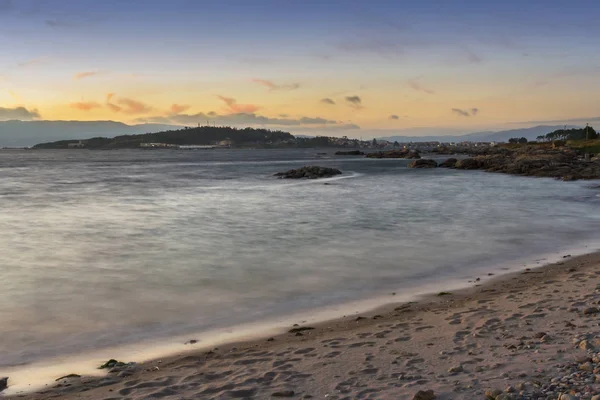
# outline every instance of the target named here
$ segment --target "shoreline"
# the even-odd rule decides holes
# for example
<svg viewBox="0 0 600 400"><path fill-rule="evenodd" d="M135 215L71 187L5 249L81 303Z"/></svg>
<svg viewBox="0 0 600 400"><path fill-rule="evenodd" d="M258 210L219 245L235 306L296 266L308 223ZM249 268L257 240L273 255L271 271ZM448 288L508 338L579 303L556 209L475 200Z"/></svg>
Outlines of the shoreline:
<svg viewBox="0 0 600 400"><path fill-rule="evenodd" d="M473 299L484 300L492 295L494 286L511 284L516 278L522 290L530 290L538 281L535 277L540 273L547 279L576 266L595 264L600 268L600 250L596 249L593 253L561 259L558 255L559 262L535 266L531 265L525 270L526 266L516 266L506 273L498 274L497 270L482 277L484 281L476 282L474 276L471 284L463 284L461 288L451 288L452 294L441 297L430 291L426 294L412 295L415 302L402 301L401 296L391 298L383 305L369 307L365 310L310 323L312 329L291 334L285 331L294 327L288 325L287 329L280 327L268 330L262 329L240 336L211 343L198 342L196 348L182 348L181 343L171 346L170 355L162 354L128 369L127 373L115 380L115 373L104 375L100 370L94 370L95 374L88 375L89 367L83 370L72 370L68 373L82 373L84 378L73 378L58 383L58 387L36 385L35 392L23 392L23 382L17 387L9 380L9 389L1 394L5 396L16 396L20 398L45 399L59 394L63 396L72 395L79 399L83 392L87 393L85 398L97 398L88 396L95 390L99 390L105 386L118 385L132 376L145 375L158 372L153 370L161 365L177 365L189 358L220 356L240 357L236 354L241 348L252 349L258 347L265 350L280 343L297 344L299 342L315 340L318 336L351 333L357 330L372 328L383 323L416 316L437 309L448 311L456 308ZM219 346L217 350L210 350L215 346ZM269 342L264 341L268 336Z"/></svg>

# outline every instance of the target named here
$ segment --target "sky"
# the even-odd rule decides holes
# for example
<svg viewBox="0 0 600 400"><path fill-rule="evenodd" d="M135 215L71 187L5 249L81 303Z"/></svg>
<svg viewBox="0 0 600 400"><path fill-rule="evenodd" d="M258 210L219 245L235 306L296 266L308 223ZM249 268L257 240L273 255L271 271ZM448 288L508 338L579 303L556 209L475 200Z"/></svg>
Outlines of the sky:
<svg viewBox="0 0 600 400"><path fill-rule="evenodd" d="M149 122L189 125L206 124L265 127L299 133L321 133L359 137L423 127L466 132L489 129L508 129L539 124L600 122L600 1L570 0L439 1L273 0L166 0L0 0L0 120L113 120L131 124Z"/></svg>

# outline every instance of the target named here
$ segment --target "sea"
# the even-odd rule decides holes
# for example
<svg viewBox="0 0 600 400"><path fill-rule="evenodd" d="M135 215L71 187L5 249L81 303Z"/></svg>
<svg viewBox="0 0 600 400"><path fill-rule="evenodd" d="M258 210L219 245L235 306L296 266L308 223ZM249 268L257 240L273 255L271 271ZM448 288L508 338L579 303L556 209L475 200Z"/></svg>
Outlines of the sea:
<svg viewBox="0 0 600 400"><path fill-rule="evenodd" d="M203 338L207 332L236 332L236 327L280 321L285 317L315 314L321 308L351 313L355 304L375 298L387 303L423 292L467 284L477 277L549 262L569 254L597 251L600 247L600 191L586 181L564 182L542 178L528 178L475 171L406 168L410 160L335 156L332 149L218 149L191 151L163 150L3 150L0 158L0 373L106 349L123 349L138 343L175 343L185 349L182 338ZM311 164L339 168L344 174L332 178L303 181L276 179L274 173Z"/></svg>

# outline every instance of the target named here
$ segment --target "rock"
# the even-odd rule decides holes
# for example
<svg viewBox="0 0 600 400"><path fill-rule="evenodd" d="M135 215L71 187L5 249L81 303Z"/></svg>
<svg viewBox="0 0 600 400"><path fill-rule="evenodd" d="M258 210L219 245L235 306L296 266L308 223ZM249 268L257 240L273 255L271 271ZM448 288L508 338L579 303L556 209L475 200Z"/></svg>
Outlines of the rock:
<svg viewBox="0 0 600 400"><path fill-rule="evenodd" d="M600 400L600 395L596 395L592 397L591 396L591 400Z"/></svg>
<svg viewBox="0 0 600 400"><path fill-rule="evenodd" d="M586 371L590 372L594 370L594 368L593 364L589 362L586 362L579 365L579 369L583 371Z"/></svg>
<svg viewBox="0 0 600 400"><path fill-rule="evenodd" d="M458 365L458 366L451 367L448 371L450 373L459 373L464 371L462 365Z"/></svg>
<svg viewBox="0 0 600 400"><path fill-rule="evenodd" d="M588 307L590 308L586 308L583 313L585 314L583 315L593 315L598 313L599 312L598 308L594 307Z"/></svg>
<svg viewBox="0 0 600 400"><path fill-rule="evenodd" d="M8 387L8 377L2 377L4 378L0 378L0 392L4 390Z"/></svg>
<svg viewBox="0 0 600 400"><path fill-rule="evenodd" d="M455 158L450 158L439 164L439 167L444 168L454 168L458 160Z"/></svg>
<svg viewBox="0 0 600 400"><path fill-rule="evenodd" d="M513 400L513 396L509 394L505 393L503 394L499 394L501 395L496 396L495 400Z"/></svg>
<svg viewBox="0 0 600 400"><path fill-rule="evenodd" d="M283 391L275 392L272 394L272 397L291 397L295 396L295 392L291 390L287 390Z"/></svg>
<svg viewBox="0 0 600 400"><path fill-rule="evenodd" d="M413 400L434 400L437 398L433 390L428 390L426 391L419 391L414 395Z"/></svg>
<svg viewBox="0 0 600 400"><path fill-rule="evenodd" d="M126 366L127 364L123 362L118 361L114 359L110 359L110 360L98 367L98 369L102 369L118 367Z"/></svg>
<svg viewBox="0 0 600 400"><path fill-rule="evenodd" d="M425 159L418 159L408 164L409 169L410 168L436 168L437 166L437 162L433 160Z"/></svg>
<svg viewBox="0 0 600 400"><path fill-rule="evenodd" d="M491 399L496 399L496 397L504 393L500 390L496 389L489 389L485 391L485 394L486 398Z"/></svg>
<svg viewBox="0 0 600 400"><path fill-rule="evenodd" d="M420 159L419 151L410 149L401 149L399 150L381 151L377 152L369 153L365 156L368 158L399 158L416 159Z"/></svg>
<svg viewBox="0 0 600 400"><path fill-rule="evenodd" d="M290 333L298 333L304 331L313 330L316 328L310 327L295 327L297 328L293 328L288 331Z"/></svg>
<svg viewBox="0 0 600 400"><path fill-rule="evenodd" d="M458 169L467 169L465 170L477 169L481 168L482 164L479 160L473 158L470 158L466 159L460 160L455 163L455 168Z"/></svg>
<svg viewBox="0 0 600 400"><path fill-rule="evenodd" d="M567 393L564 393L560 395L559 400L576 400L576 397Z"/></svg>
<svg viewBox="0 0 600 400"><path fill-rule="evenodd" d="M583 340L579 343L578 347L583 350L587 350L594 349L594 346L587 340Z"/></svg>
<svg viewBox="0 0 600 400"><path fill-rule="evenodd" d="M289 170L285 172L280 172L273 175L282 179L300 179L305 178L309 179L326 178L341 174L343 173L339 170L334 168L321 167L317 166L306 166L301 168Z"/></svg>
<svg viewBox="0 0 600 400"><path fill-rule="evenodd" d="M357 150L353 150L351 151L338 151L334 154L337 155L348 155L361 156L365 154L364 152Z"/></svg>

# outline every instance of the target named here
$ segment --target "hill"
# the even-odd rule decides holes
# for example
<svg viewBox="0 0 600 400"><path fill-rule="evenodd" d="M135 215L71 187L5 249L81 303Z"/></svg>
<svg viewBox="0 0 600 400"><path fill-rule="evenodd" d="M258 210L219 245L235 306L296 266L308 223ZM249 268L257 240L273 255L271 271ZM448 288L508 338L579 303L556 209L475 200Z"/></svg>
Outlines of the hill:
<svg viewBox="0 0 600 400"><path fill-rule="evenodd" d="M294 137L288 132L248 128L240 129L229 127L220 127L204 126L195 128L187 128L142 134L128 135L121 135L113 138L97 137L81 140L81 144L88 149L103 149L140 148L141 143L165 143L175 145L211 145L221 141L227 140L238 146L266 146L294 141ZM60 149L69 148L69 143L76 143L80 141L71 139L37 144L33 148L40 149Z"/></svg>
<svg viewBox="0 0 600 400"><path fill-rule="evenodd" d="M10 121L0 121L0 147L29 147L41 142L50 142L60 140L66 140L83 139L100 136L107 137L113 137L118 135L135 134L163 131L180 127L171 125L155 124L148 124L128 125L123 123L112 121L26 121L12 120Z"/></svg>
<svg viewBox="0 0 600 400"><path fill-rule="evenodd" d="M564 125L556 126L541 125L535 127L498 131L485 131L459 135L401 136L391 136L378 138L383 140L403 142L424 142L429 141L452 142L470 141L477 142L508 142L509 138L519 137L524 137L530 140L536 140L537 137L564 128ZM576 126L567 126L567 128L576 128Z"/></svg>

